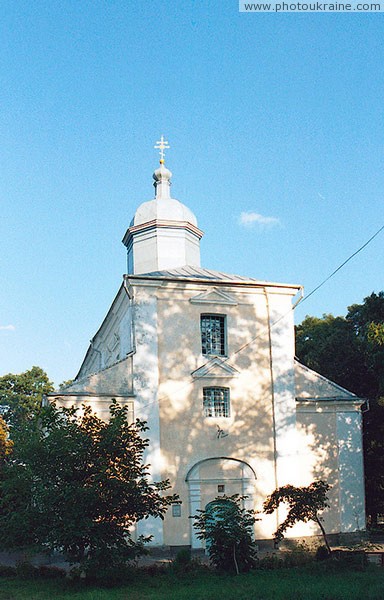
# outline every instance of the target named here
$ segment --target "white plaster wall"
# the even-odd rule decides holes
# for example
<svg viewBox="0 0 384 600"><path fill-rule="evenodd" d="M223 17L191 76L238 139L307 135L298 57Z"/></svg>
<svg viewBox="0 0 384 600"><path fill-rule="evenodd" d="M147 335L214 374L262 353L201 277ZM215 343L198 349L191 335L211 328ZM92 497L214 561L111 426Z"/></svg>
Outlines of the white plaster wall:
<svg viewBox="0 0 384 600"><path fill-rule="evenodd" d="M186 474L198 461L219 456L243 460L251 466L258 475L254 487L240 481L232 482L231 493L250 494L249 502L260 510L265 497L275 489L274 468L271 387L271 377L268 336L268 318L263 287L233 286L229 283L219 286L224 296L219 295L207 305L206 299L211 289L207 284L163 281L158 290L159 338L160 402L162 456L165 476L170 478L182 500L182 518L174 519L167 515L165 521L165 543L173 545L190 543L197 544L186 510L193 514L217 495L217 482L206 483L201 490L195 482L190 482L189 489L185 481ZM191 374L211 360L201 352L200 314L207 313L226 314L228 337L228 358L222 368L218 367L196 378ZM230 387L231 410L229 418L204 418L202 405L203 389L206 385ZM270 537L276 528L276 516L262 515L262 520L256 523L256 538L261 539ZM217 433L218 426L226 432L226 437L218 438ZM292 291L283 291L289 307ZM243 352L236 351L245 345ZM290 355L293 362L293 348Z"/></svg>
<svg viewBox="0 0 384 600"><path fill-rule="evenodd" d="M363 468L362 427L362 420L361 413L357 412L345 412L337 414L336 426L338 442L339 456L339 483L341 515L341 532L350 532L365 529L364 475Z"/></svg>
<svg viewBox="0 0 384 600"><path fill-rule="evenodd" d="M133 315L132 306L128 306L121 320L119 328L120 348L120 354L121 358L123 358L134 349L133 331L132 322Z"/></svg>
<svg viewBox="0 0 384 600"><path fill-rule="evenodd" d="M149 428L149 436L150 441L144 459L146 463L150 465L150 475L154 481L160 481L162 477L161 468L160 437L160 425L158 395L159 376L158 365L158 343L157 300L155 294L156 287L135 286L133 301L133 321L136 351L133 357L133 386L136 397L135 402L135 417L146 421ZM163 528L161 519L150 518L138 523L137 530L138 535L153 535L151 545L163 545Z"/></svg>
<svg viewBox="0 0 384 600"><path fill-rule="evenodd" d="M268 296L271 345L274 407L276 439L276 458L277 482L278 486L289 484L300 484L305 475L298 462L298 456L296 424L296 413L294 371L294 334L293 313L290 296L267 292Z"/></svg>
<svg viewBox="0 0 384 600"><path fill-rule="evenodd" d="M158 265L158 251L157 246L156 233L154 229L148 231L137 233L133 239L132 248L132 255L133 273L149 273L158 270L157 263Z"/></svg>
<svg viewBox="0 0 384 600"><path fill-rule="evenodd" d="M200 242L199 238L188 231L184 229L160 229L158 232L158 267L160 270L165 269L170 269L186 265L200 267Z"/></svg>
<svg viewBox="0 0 384 600"><path fill-rule="evenodd" d="M185 265L200 266L200 246L199 237L182 227L168 228L164 228L158 227L135 233L134 235L132 249L129 253L129 264L132 264L130 254L133 254L133 272L137 274L169 269L180 267Z"/></svg>

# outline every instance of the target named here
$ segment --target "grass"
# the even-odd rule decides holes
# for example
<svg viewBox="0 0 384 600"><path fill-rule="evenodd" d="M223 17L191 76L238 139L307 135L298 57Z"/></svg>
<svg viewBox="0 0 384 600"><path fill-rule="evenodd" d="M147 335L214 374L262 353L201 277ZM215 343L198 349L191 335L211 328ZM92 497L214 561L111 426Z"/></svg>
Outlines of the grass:
<svg viewBox="0 0 384 600"><path fill-rule="evenodd" d="M182 575L170 573L153 576L144 573L137 574L128 585L111 588L94 587L62 580L45 580L41 579L25 580L13 578L0 578L0 600L162 600L246 600L384 600L384 569L371 567L363 571L348 569L331 572L325 564L302 567L289 568L270 571L258 571L238 576L220 575L213 573L193 573Z"/></svg>

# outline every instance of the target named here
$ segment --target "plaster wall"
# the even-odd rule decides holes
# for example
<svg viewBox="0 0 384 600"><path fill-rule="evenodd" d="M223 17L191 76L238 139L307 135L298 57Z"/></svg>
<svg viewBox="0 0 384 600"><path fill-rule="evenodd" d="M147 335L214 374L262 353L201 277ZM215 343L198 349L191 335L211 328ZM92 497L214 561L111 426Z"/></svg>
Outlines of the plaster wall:
<svg viewBox="0 0 384 600"><path fill-rule="evenodd" d="M357 396L307 367L296 360L294 366L295 380L295 396L301 400L310 399L328 399L333 398L341 399L358 400Z"/></svg>
<svg viewBox="0 0 384 600"><path fill-rule="evenodd" d="M339 457L339 479L341 514L341 532L351 532L360 530L365 528L364 476L363 465L362 438L362 418L360 412L338 412L336 422L336 428L338 441Z"/></svg>
<svg viewBox="0 0 384 600"><path fill-rule="evenodd" d="M261 510L263 500L275 487L272 386L268 326L268 312L265 294L263 288L240 288L228 285L220 286L220 291L232 300L232 304L217 302L210 304L196 300L199 295L210 292L206 285L190 284L186 285L166 283L157 289L158 327L160 438L163 477L171 479L182 501L182 518L174 518L168 513L165 522L165 543L170 545L189 544L192 535L188 511L192 494L194 507L202 508L217 495L220 476L216 475L212 482L205 481L200 487L195 483L189 486L185 479L187 471L200 460L213 457L235 458L244 461L254 469L257 479L247 491L251 493L253 505ZM217 367L209 371L211 357L203 356L201 349L200 318L201 313L226 315L227 328L227 359L224 366L232 369L231 374ZM221 386L230 388L231 413L229 418L212 418L203 416L203 387ZM276 516L264 516L256 525L256 534L258 538L269 537L276 528ZM222 477L227 493L243 493L241 483ZM284 310L288 301L274 301L274 312ZM208 367L208 373L194 378L191 374L203 366ZM293 346L289 346L290 358L289 365L293 365ZM288 375L293 381L293 372ZM284 427L283 421L280 426L282 431Z"/></svg>
<svg viewBox="0 0 384 600"><path fill-rule="evenodd" d="M153 481L159 481L162 477L160 442L159 387L158 327L157 300L155 293L156 286L148 284L132 288L133 297L132 301L135 345L135 352L133 356L133 387L135 395L135 417L146 421L150 431L149 444L144 457L145 462L151 465L150 471ZM153 535L151 544L156 545L164 544L162 521L151 517L143 521L139 522L137 528L137 534Z"/></svg>
<svg viewBox="0 0 384 600"><path fill-rule="evenodd" d="M132 310L128 297L122 285L109 311L100 328L93 338L78 375L80 379L97 372L112 366L125 358L133 349Z"/></svg>
<svg viewBox="0 0 384 600"><path fill-rule="evenodd" d="M307 455L311 462L311 480L322 479L331 485L331 489L328 493L330 508L324 511L324 525L327 532L332 533L344 533L357 531L365 528L364 485L360 402L323 401L308 403L299 403L297 414L298 428L304 434L307 443L306 450L303 444L303 461Z"/></svg>
<svg viewBox="0 0 384 600"><path fill-rule="evenodd" d="M128 253L128 265L133 267L133 273L148 273L165 269L170 269L187 265L196 266L200 266L200 251L199 238L188 230L182 227L168 228L157 228L153 227L142 231L135 232L132 244L129 248Z"/></svg>
<svg viewBox="0 0 384 600"><path fill-rule="evenodd" d="M109 416L109 407L112 401L112 397L93 395L86 396L84 395L79 396L75 394L73 395L58 395L51 397L51 401L55 402L58 406L67 407L65 408L77 407L79 410L78 414L81 415L83 411L82 406L90 406L95 414L101 419L108 422ZM128 418L130 423L134 422L134 404L133 399L127 399L126 397L114 396L114 398L120 405L124 405L128 407Z"/></svg>
<svg viewBox="0 0 384 600"><path fill-rule="evenodd" d="M276 469L276 487L288 484L300 484L304 474L302 469L297 469L297 455L298 451L297 442L294 370L294 334L293 313L290 296L286 295L273 293L273 290L268 290L266 298L270 325L271 361L273 384L274 426L275 431L277 464Z"/></svg>
<svg viewBox="0 0 384 600"><path fill-rule="evenodd" d="M68 394L72 393L85 395L83 397L92 396L97 396L122 397L133 396L133 355L131 354L123 360L109 367L97 372L75 379L73 383L65 388L65 393Z"/></svg>
<svg viewBox="0 0 384 600"><path fill-rule="evenodd" d="M328 494L330 507L323 514L325 530L329 533L337 533L341 532L340 513L340 498L338 464L338 443L336 425L337 415L334 410L326 411L321 409L317 411L315 406L305 407L298 406L297 417L297 425L301 441L299 456L300 464L305 464L308 475L304 485L308 484L315 480L322 479L332 486ZM311 523L308 535L319 533ZM304 531L303 526L300 531Z"/></svg>
<svg viewBox="0 0 384 600"><path fill-rule="evenodd" d="M330 532L351 531L364 526L364 502L360 403L357 397L294 361L294 336L291 298L295 289L217 283L130 279L127 290L121 289L95 338L84 362L80 377L63 394L55 396L62 405L89 403L101 418L108 418L108 406L112 398L129 405L132 417L148 421L150 443L144 460L151 465L152 480L169 479L182 502L180 517L173 516L169 509L163 523L160 519L149 519L139 523L137 534L153 535L152 545L202 545L195 535L189 517L220 494L218 486L225 486L225 494L247 494L249 507L261 511L264 498L278 486L286 483L307 484L320 477L331 483L330 500L331 507L324 515L326 530ZM200 314L225 315L227 333L225 357L203 356L201 347ZM230 415L226 418L205 417L203 410L203 387L226 387L230 389ZM270 538L285 515L281 512L277 515L261 515L255 526L256 538ZM114 343L119 350L111 366L100 368L97 358ZM288 536L312 535L319 532L311 524L293 528ZM294 365L296 376L296 392L300 401L295 403ZM187 481L187 474L193 470L194 477ZM129 356L119 361L119 356L127 352ZM335 402L336 392L341 400Z"/></svg>

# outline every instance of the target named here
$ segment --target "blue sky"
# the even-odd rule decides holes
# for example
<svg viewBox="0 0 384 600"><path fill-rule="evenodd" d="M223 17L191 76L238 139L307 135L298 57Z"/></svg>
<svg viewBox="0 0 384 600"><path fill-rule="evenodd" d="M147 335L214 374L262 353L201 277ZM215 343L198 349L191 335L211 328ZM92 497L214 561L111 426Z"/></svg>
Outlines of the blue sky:
<svg viewBox="0 0 384 600"><path fill-rule="evenodd" d="M205 234L202 243L202 266L266 280L303 284L308 293L383 224L384 14L239 14L237 0L13 1L2 0L0 27L0 205L0 373L21 372L35 364L44 368L56 384L75 375L90 341L112 302L127 264L121 239L138 204L153 197L152 174L159 161L153 146L163 132L170 143L166 164L173 172L173 195L193 209ZM347 306L383 289L383 233L296 312L298 323L307 315L346 314Z"/></svg>

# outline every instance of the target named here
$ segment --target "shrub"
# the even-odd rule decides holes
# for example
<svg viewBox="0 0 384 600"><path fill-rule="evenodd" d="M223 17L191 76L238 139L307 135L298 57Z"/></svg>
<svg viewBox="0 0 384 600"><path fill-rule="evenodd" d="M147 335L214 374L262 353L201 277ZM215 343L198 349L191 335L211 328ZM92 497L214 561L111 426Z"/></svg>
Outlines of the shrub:
<svg viewBox="0 0 384 600"><path fill-rule="evenodd" d="M275 554L269 554L258 560L257 567L258 568L264 570L274 570L279 569L284 567L284 561L280 557Z"/></svg>
<svg viewBox="0 0 384 600"><path fill-rule="evenodd" d="M11 577L16 575L16 568L11 566L5 565L1 565L0 563L0 577Z"/></svg>
<svg viewBox="0 0 384 600"><path fill-rule="evenodd" d="M318 547L315 554L315 559L318 561L323 561L329 559L331 555L330 554L328 548L324 545L322 545Z"/></svg>
<svg viewBox="0 0 384 600"><path fill-rule="evenodd" d="M36 567L30 563L25 561L21 561L16 564L16 576L22 579L32 579L37 577L38 575L38 571L37 567Z"/></svg>
<svg viewBox="0 0 384 600"><path fill-rule="evenodd" d="M38 567L38 575L43 578L48 579L54 579L65 578L67 574L65 570L56 566L44 565L42 565Z"/></svg>
<svg viewBox="0 0 384 600"><path fill-rule="evenodd" d="M253 537L253 525L257 519L253 510L246 510L241 506L245 496L234 495L229 497L220 495L203 510L199 510L195 517L194 527L197 531L197 537L206 541L206 546L211 563L220 571L241 573L249 571L257 563L257 547Z"/></svg>
<svg viewBox="0 0 384 600"><path fill-rule="evenodd" d="M189 571L189 568L191 564L191 549L181 549L176 555L176 556L172 563L172 568L177 572L185 572Z"/></svg>

